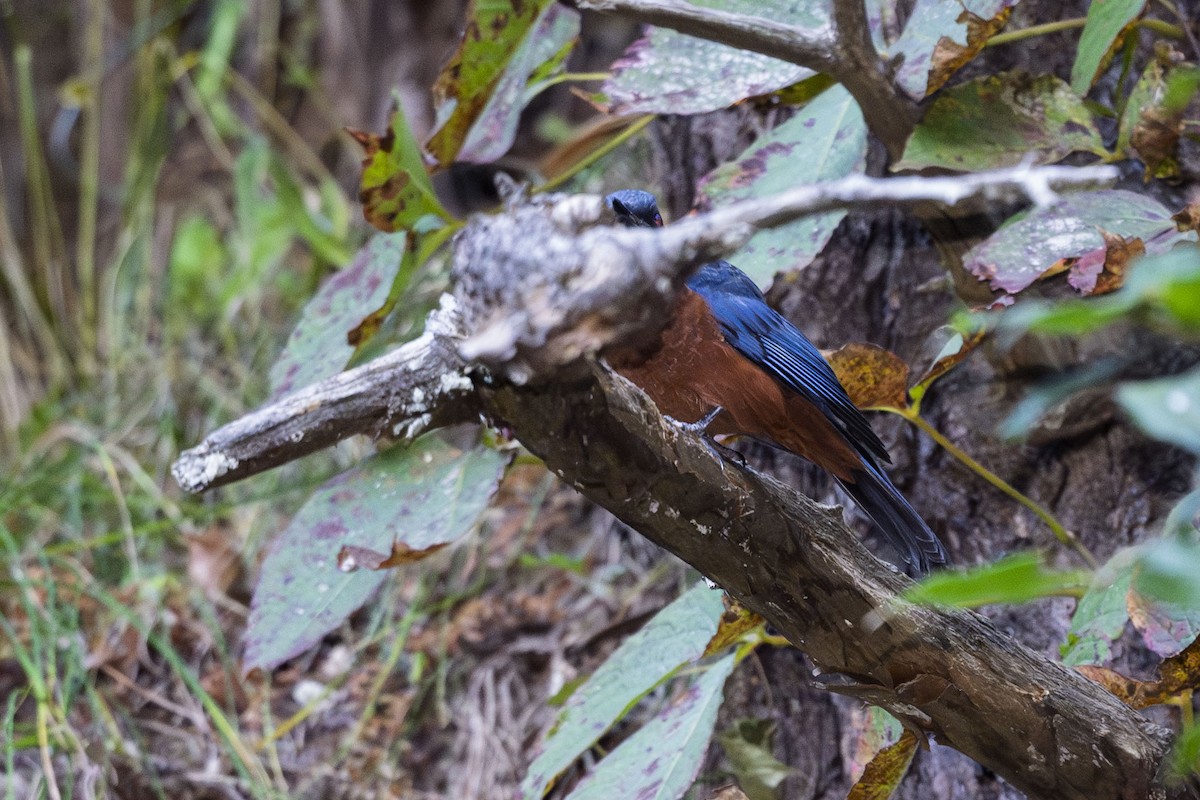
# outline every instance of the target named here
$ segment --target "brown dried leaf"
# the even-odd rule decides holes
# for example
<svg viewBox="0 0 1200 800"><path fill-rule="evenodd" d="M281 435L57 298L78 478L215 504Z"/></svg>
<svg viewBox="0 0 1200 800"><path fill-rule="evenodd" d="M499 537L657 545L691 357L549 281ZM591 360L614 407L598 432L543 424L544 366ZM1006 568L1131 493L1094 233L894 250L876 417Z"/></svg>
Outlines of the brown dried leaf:
<svg viewBox="0 0 1200 800"><path fill-rule="evenodd" d="M1003 29L1012 13L1012 7L1004 9L993 19L983 19L968 11L964 10L957 20L960 24L965 22L967 26L967 43L963 45L946 36L941 37L934 48L928 80L927 94L931 94L945 84L952 75L971 60L982 50L988 39Z"/></svg>
<svg viewBox="0 0 1200 800"><path fill-rule="evenodd" d="M721 617L717 631L709 642L704 652L704 658L722 651L739 640L748 632L764 624L764 618L746 608L726 594L723 599L725 606L725 610Z"/></svg>
<svg viewBox="0 0 1200 800"><path fill-rule="evenodd" d="M1123 284L1128 265L1135 259L1145 254L1145 244L1140 237L1126 237L1100 229L1104 242L1104 246L1070 261L1070 274L1067 282L1083 295L1097 295L1109 293L1119 288Z"/></svg>
<svg viewBox="0 0 1200 800"><path fill-rule="evenodd" d="M349 572L362 568L373 570L389 569L422 560L446 547L448 543L437 544L423 549L414 549L399 541L394 541L391 554L384 554L369 548L352 545L344 545L339 551L337 557L338 568L344 572Z"/></svg>
<svg viewBox="0 0 1200 800"><path fill-rule="evenodd" d="M898 741L878 752L866 766L863 774L851 789L846 800L886 800L891 797L907 772L916 751L918 740L915 734L910 730L905 730Z"/></svg>
<svg viewBox="0 0 1200 800"><path fill-rule="evenodd" d="M885 349L869 343L850 343L827 355L827 359L853 402L861 408L888 407L902 409L908 406L907 382L909 375L909 366L896 355Z"/></svg>
<svg viewBox="0 0 1200 800"><path fill-rule="evenodd" d="M736 785L731 783L717 788L708 796L707 800L749 800L746 794Z"/></svg>
<svg viewBox="0 0 1200 800"><path fill-rule="evenodd" d="M1151 177L1169 178L1178 176L1178 167L1175 161L1176 146L1184 128L1182 114L1155 107L1143 111L1131 134L1130 144L1146 166L1145 180L1149 181Z"/></svg>
<svg viewBox="0 0 1200 800"><path fill-rule="evenodd" d="M187 573L190 583L202 589L209 598L223 596L238 577L242 566L235 538L226 524L216 523L199 533L185 537L188 554Z"/></svg>
<svg viewBox="0 0 1200 800"><path fill-rule="evenodd" d="M1098 683L1131 707L1137 709L1164 703L1184 692L1200 688L1200 638L1177 655L1163 661L1159 668L1157 680L1143 681L1127 677L1108 668L1093 666L1080 666L1076 668L1084 676Z"/></svg>
<svg viewBox="0 0 1200 800"><path fill-rule="evenodd" d="M1178 230L1182 232L1195 231L1200 230L1200 199L1193 202L1171 217L1171 220L1175 222Z"/></svg>

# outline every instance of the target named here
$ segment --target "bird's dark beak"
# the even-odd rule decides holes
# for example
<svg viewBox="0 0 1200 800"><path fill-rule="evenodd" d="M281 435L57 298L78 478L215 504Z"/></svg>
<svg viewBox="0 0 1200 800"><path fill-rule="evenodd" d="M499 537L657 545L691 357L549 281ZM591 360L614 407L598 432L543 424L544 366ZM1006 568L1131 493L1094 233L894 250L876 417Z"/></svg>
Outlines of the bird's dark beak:
<svg viewBox="0 0 1200 800"><path fill-rule="evenodd" d="M637 226L639 221L621 201L614 198L609 198L610 205L619 223L628 226Z"/></svg>

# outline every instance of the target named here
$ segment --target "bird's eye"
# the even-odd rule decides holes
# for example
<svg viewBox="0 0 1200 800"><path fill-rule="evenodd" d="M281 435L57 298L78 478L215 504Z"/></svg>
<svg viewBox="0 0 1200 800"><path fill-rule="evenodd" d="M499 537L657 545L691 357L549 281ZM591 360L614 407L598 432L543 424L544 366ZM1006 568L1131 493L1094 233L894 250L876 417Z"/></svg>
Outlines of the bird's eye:
<svg viewBox="0 0 1200 800"><path fill-rule="evenodd" d="M660 214L656 213L654 216L654 224L657 228L663 226L663 220Z"/></svg>

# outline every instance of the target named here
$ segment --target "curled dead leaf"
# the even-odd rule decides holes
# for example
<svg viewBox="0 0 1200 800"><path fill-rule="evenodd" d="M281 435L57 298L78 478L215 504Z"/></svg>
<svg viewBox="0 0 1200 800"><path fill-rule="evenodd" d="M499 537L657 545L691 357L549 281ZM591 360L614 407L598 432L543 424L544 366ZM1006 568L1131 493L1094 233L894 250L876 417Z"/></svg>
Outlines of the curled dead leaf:
<svg viewBox="0 0 1200 800"><path fill-rule="evenodd" d="M1163 661L1159 668L1157 680L1146 681L1130 678L1108 668L1088 665L1075 667L1081 674L1099 684L1136 710L1163 703L1182 693L1200 688L1200 640L1196 640L1180 653Z"/></svg>
<svg viewBox="0 0 1200 800"><path fill-rule="evenodd" d="M1126 237L1101 229L1100 232L1105 242L1103 247L1072 260L1068 283L1083 295L1100 295L1114 291L1123 285L1128 266L1135 259L1145 254L1145 244L1140 237Z"/></svg>
<svg viewBox="0 0 1200 800"><path fill-rule="evenodd" d="M860 408L889 407L903 409L908 405L907 383L909 375L909 367L902 359L884 348L868 343L850 343L825 356L853 402Z"/></svg>
<svg viewBox="0 0 1200 800"><path fill-rule="evenodd" d="M722 651L739 640L748 632L764 624L764 619L754 612L749 610L733 599L726 595L723 599L725 606L725 610L720 619L717 631L707 645L703 655L707 657Z"/></svg>
<svg viewBox="0 0 1200 800"><path fill-rule="evenodd" d="M942 87L953 74L973 59L984 47L988 39L1003 29L1011 15L1013 8L1007 7L992 19L985 19L965 10L959 15L957 22L967 24L967 43L961 44L946 36L941 37L935 46L932 56L926 93L930 94Z"/></svg>
<svg viewBox="0 0 1200 800"><path fill-rule="evenodd" d="M446 547L446 543L438 544L419 550L410 547L401 542L395 541L390 554L384 554L369 548L352 545L344 545L339 551L337 557L338 568L344 572L350 572L362 568L373 570L393 568L421 560Z"/></svg>

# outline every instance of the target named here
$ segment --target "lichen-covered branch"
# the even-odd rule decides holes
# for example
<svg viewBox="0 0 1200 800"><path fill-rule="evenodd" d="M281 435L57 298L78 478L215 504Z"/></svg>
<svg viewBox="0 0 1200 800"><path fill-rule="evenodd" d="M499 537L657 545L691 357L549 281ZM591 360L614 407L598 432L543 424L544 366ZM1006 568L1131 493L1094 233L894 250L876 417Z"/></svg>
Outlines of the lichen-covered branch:
<svg viewBox="0 0 1200 800"><path fill-rule="evenodd" d="M429 429L479 419L478 398L456 346L461 333L452 302L429 314L424 335L373 361L300 390L217 429L196 446L182 453L172 466L172 474L183 489L195 493L239 480L324 448L356 434L380 435L384 433L407 440Z"/></svg>
<svg viewBox="0 0 1200 800"><path fill-rule="evenodd" d="M172 470L187 491L200 491L253 475L359 433L414 436L431 427L477 418L467 364L483 365L496 376L515 383L543 380L566 381L578 376L585 356L613 346L633 344L657 332L681 282L698 264L733 253L758 229L775 227L811 213L850 207L936 203L948 207L978 200L1051 202L1057 190L1078 189L1112 182L1117 176L1114 167L1018 168L953 177L876 179L857 176L798 188L772 197L740 202L654 230L631 230L602 225L608 214L598 196L540 197L500 215L475 217L457 239L454 260L455 300L432 314L423 337L375 361L306 388L213 432L198 446L182 453Z"/></svg>

